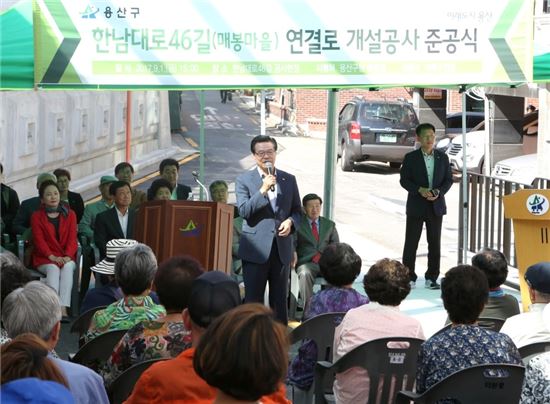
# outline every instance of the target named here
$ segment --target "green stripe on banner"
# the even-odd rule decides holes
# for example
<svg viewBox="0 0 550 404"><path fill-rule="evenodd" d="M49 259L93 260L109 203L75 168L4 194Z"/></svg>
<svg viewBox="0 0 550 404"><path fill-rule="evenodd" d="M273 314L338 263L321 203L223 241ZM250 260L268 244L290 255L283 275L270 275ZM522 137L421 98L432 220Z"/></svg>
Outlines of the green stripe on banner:
<svg viewBox="0 0 550 404"><path fill-rule="evenodd" d="M525 0L509 0L490 36L490 42L494 49L511 81L520 82L526 81L526 77L506 40L506 36L513 25L514 20L521 9Z"/></svg>
<svg viewBox="0 0 550 404"><path fill-rule="evenodd" d="M166 61L162 62L154 61L92 61L92 74L103 75L170 75L183 74L192 76L209 75L221 72L226 75L267 76L273 74L294 76L311 74L320 75L363 75L382 71L392 73L407 72L407 61L364 63L352 63L345 61L319 62L301 62L283 61L261 62L250 61L230 62L219 61L197 62ZM417 68L416 74L453 73L446 71L448 64L442 61L438 62L429 61L425 63L416 63ZM453 68L457 68L461 72L477 72L481 66L481 61L471 61L453 62Z"/></svg>
<svg viewBox="0 0 550 404"><path fill-rule="evenodd" d="M48 1L47 6L55 23L60 31L63 38L42 79L43 82L54 83L60 82L69 66L71 59L75 52L80 42L80 36L70 17L67 13L61 2L54 2ZM72 70L64 80L76 80L80 84L80 78L77 79L76 71Z"/></svg>

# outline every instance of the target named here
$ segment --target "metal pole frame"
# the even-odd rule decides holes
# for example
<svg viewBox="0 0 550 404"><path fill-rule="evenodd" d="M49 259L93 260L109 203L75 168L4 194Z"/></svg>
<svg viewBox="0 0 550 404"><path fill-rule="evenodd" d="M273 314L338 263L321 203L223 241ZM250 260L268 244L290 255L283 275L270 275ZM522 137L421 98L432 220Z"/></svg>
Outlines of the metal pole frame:
<svg viewBox="0 0 550 404"><path fill-rule="evenodd" d="M328 91L327 118L327 127L325 151L324 189L323 216L332 220L334 212L334 182L336 162L336 150L338 123L338 89L332 89Z"/></svg>

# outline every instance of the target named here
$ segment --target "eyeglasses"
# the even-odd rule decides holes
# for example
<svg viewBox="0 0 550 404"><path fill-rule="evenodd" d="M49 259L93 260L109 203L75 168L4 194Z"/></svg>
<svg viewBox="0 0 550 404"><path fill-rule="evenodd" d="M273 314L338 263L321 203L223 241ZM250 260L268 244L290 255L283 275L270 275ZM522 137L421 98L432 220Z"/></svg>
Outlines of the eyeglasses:
<svg viewBox="0 0 550 404"><path fill-rule="evenodd" d="M255 156L256 155L260 157L271 156L275 155L276 151L274 150L268 150L264 151L261 151L255 152Z"/></svg>

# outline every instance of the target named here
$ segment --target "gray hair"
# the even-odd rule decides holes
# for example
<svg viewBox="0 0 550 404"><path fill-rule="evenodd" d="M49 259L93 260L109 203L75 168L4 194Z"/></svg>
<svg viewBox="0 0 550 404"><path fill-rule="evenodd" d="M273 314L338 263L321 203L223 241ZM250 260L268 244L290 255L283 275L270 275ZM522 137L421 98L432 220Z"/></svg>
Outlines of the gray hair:
<svg viewBox="0 0 550 404"><path fill-rule="evenodd" d="M134 246L123 250L116 256L114 264L115 279L125 295L140 295L151 286L153 280L157 269L157 260L151 248L144 244L139 243Z"/></svg>
<svg viewBox="0 0 550 404"><path fill-rule="evenodd" d="M32 333L37 335L46 341L49 339L52 330L56 324L60 321L62 316L61 305L58 295L52 288L38 281L31 281L24 286L13 291L4 299L2 310L2 322L10 338L14 338L23 333Z"/></svg>

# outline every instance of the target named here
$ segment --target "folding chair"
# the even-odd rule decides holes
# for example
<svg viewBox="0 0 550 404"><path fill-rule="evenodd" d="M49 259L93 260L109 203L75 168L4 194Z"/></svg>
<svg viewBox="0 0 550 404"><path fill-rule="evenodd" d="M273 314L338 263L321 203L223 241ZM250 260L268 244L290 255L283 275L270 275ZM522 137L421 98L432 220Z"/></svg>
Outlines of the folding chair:
<svg viewBox="0 0 550 404"><path fill-rule="evenodd" d="M531 358L535 356L542 353L550 351L550 341L544 341L542 342L534 343L518 348L518 350L522 358L524 365L528 365L527 364Z"/></svg>
<svg viewBox="0 0 550 404"><path fill-rule="evenodd" d="M342 320L346 313L344 312L332 312L319 315L307 320L290 332L289 339L291 345L301 342L305 339L310 339L314 341L317 347L317 361L328 361L332 360L332 352L335 328ZM309 390L304 392L306 402L312 402L314 385ZM291 390L294 396L294 388Z"/></svg>
<svg viewBox="0 0 550 404"><path fill-rule="evenodd" d="M418 351L424 340L416 338L402 337L387 337L366 342L346 354L334 363L319 361L316 366L315 373L315 404L333 402L332 385L336 375L354 367L359 367L367 370L370 385L369 396L365 398L364 403L393 403L397 392L402 389L412 389L415 381Z"/></svg>
<svg viewBox="0 0 550 404"><path fill-rule="evenodd" d="M167 360L167 358L158 358L141 362L129 368L119 375L113 382L109 391L111 404L118 404L124 402L130 395L137 381L145 370L146 370L152 365L157 362Z"/></svg>
<svg viewBox="0 0 550 404"><path fill-rule="evenodd" d="M525 369L522 365L502 364L486 364L475 366L457 371L434 385L424 393L418 394L411 391L399 391L396 404L409 404L410 400L416 403L432 403L444 399L451 399L463 404L485 404L489 403L510 404L517 404L520 398Z"/></svg>
<svg viewBox="0 0 550 404"><path fill-rule="evenodd" d="M100 335L83 345L75 355L68 358L72 362L77 363L90 368L97 372L99 366L106 362L112 354L114 348L128 330L124 329L125 330L119 330L109 331Z"/></svg>
<svg viewBox="0 0 550 404"><path fill-rule="evenodd" d="M108 306L99 306L91 309L83 313L76 319L74 321L71 326L70 333L77 333L79 337L79 347L82 347L84 343L83 335L86 333L89 328L92 318L96 311L101 310Z"/></svg>

